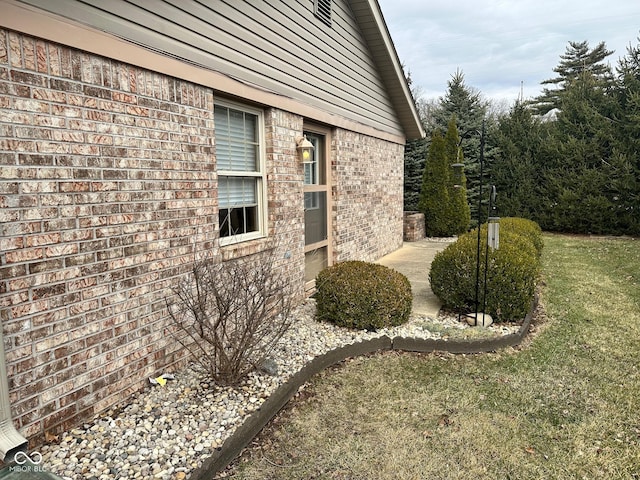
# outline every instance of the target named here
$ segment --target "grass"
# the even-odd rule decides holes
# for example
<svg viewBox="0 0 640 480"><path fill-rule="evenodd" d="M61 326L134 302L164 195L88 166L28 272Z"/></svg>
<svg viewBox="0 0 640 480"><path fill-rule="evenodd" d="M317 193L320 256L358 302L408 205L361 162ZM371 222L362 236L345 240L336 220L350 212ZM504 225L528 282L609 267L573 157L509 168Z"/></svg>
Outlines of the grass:
<svg viewBox="0 0 640 480"><path fill-rule="evenodd" d="M226 475L235 479L595 479L640 479L640 240L545 235L543 299L547 319L525 346L501 352L472 356L440 354L423 355L390 353L353 359L314 378L301 398L278 417Z"/></svg>

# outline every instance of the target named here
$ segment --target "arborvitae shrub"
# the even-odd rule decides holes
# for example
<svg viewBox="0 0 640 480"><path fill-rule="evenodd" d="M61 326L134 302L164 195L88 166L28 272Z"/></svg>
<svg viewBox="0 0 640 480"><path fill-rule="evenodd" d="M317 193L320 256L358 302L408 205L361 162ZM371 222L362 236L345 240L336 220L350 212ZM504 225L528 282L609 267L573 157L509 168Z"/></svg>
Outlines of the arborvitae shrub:
<svg viewBox="0 0 640 480"><path fill-rule="evenodd" d="M462 234L468 230L470 223L470 209L467 198L466 181L466 177L463 170L460 172L455 171L453 165L458 163L465 164L460 146L460 140L456 124L456 116L452 115L444 138L445 142L448 171L447 182L447 186L449 195L448 202L448 235L450 236Z"/></svg>
<svg viewBox="0 0 640 480"><path fill-rule="evenodd" d="M487 266L486 311L497 321L519 321L528 313L541 267L539 251L528 236L517 233L516 222L507 222L504 228L500 228L500 244L497 250L489 248ZM477 252L477 228L470 232L461 236L444 250L438 253L432 262L429 277L433 291L443 303L444 307L460 313L474 312L475 303ZM482 226L480 237L480 260L479 309L481 311L484 300L484 280L487 234L487 224Z"/></svg>
<svg viewBox="0 0 640 480"><path fill-rule="evenodd" d="M426 160L418 206L418 210L425 215L426 236L450 236L449 225L450 220L449 203L449 168L446 155L446 145L442 134L437 130L433 133Z"/></svg>
<svg viewBox="0 0 640 480"><path fill-rule="evenodd" d="M382 265L359 261L346 261L327 268L320 272L316 279L316 288L317 316L319 320L332 322L339 326L358 329L375 330L381 328L399 325L408 321L412 306L412 297L411 286L407 278L399 272Z"/></svg>

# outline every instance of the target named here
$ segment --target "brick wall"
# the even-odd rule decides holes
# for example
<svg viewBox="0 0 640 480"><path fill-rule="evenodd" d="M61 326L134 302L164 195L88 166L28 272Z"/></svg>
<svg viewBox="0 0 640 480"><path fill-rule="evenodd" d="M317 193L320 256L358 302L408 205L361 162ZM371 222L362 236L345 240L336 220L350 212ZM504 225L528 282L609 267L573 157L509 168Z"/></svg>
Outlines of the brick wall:
<svg viewBox="0 0 640 480"><path fill-rule="evenodd" d="M303 118L274 108L264 110L269 238L219 248L212 89L9 31L0 29L0 315L4 335L12 414L17 427L27 437L38 442L45 432L59 433L120 402L145 386L146 377L182 366L187 358L171 336L165 300L172 286L189 270L196 253L220 254L224 260L259 253L275 243L282 273L289 278L296 301L304 297L304 223L302 166L296 155L295 138L302 134ZM336 128L331 139L334 260L357 259L374 260L402 245L402 146Z"/></svg>
<svg viewBox="0 0 640 480"><path fill-rule="evenodd" d="M337 128L332 139L332 172L334 176L333 197L333 218L335 223L334 246L335 262L354 259L372 261L402 246L403 234L403 169L404 147L399 145Z"/></svg>
<svg viewBox="0 0 640 480"><path fill-rule="evenodd" d="M212 248L216 232L215 167L213 159L213 95L211 90L11 32L0 31L0 89L2 110L0 148L1 256L0 279L2 316L5 339L12 411L18 426L27 437L61 429L106 408L141 388L143 378L181 361L182 353L165 334L166 314L163 296L173 280L184 272L193 257L194 245L201 249Z"/></svg>
<svg viewBox="0 0 640 480"><path fill-rule="evenodd" d="M184 364L184 353L167 332L168 322L165 300L171 286L189 269L195 252L217 251L217 213L213 110L214 93L210 89L5 30L0 30L0 313L4 334L12 413L17 427L27 438L38 439L45 432L58 433L119 402L144 386L146 377ZM303 251L302 168L296 158L294 137L302 131L302 118L274 110L264 112L267 143L269 220L270 232L286 240L279 242L282 269L290 276L296 295L302 296L304 259ZM260 252L269 242L260 240L221 249L226 258Z"/></svg>
<svg viewBox="0 0 640 480"><path fill-rule="evenodd" d="M301 135L303 130L303 118L277 109L268 109L265 115L265 122L267 153L268 210L270 231L269 236L275 238L282 267L294 286L293 292L301 302L304 295L304 201L303 186L304 176L302 163L298 159L295 139Z"/></svg>
<svg viewBox="0 0 640 480"><path fill-rule="evenodd" d="M406 211L404 214L404 218L403 233L404 241L413 242L426 238L426 228L424 214L416 211Z"/></svg>

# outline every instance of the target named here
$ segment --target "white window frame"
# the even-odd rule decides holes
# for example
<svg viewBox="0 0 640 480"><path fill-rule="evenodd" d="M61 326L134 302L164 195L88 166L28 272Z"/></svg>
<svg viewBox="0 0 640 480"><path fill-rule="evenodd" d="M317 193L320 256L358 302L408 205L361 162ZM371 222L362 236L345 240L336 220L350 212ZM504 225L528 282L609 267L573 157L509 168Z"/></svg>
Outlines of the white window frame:
<svg viewBox="0 0 640 480"><path fill-rule="evenodd" d="M245 105L225 100L215 100L215 106L223 107L251 114L257 117L258 142L257 154L259 158L257 159L258 170L254 172L248 171L238 171L219 169L217 171L218 178L223 177L255 178L257 180L256 185L257 213L258 229L252 232L233 235L218 238L221 246L234 244L265 237L267 230L266 222L268 217L267 214L267 192L266 183L267 179L266 170L266 155L264 125L264 115L262 110ZM219 201L218 203L218 213L220 210ZM218 160L216 155L216 165L218 165ZM219 221L219 213L216 219ZM218 224L219 232L222 232Z"/></svg>

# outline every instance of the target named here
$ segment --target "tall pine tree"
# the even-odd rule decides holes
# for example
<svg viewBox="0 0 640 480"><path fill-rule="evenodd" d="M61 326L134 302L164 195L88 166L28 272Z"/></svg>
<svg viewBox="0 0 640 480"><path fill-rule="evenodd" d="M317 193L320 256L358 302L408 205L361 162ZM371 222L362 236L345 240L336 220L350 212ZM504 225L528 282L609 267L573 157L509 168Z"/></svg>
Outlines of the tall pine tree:
<svg viewBox="0 0 640 480"><path fill-rule="evenodd" d="M606 233L610 219L614 212L612 201L616 194L610 181L613 172L610 160L614 147L614 132L615 126L612 117L616 109L615 98L611 93L612 83L610 75L602 75L602 69L584 69L573 78L567 79L564 83L564 88L558 95L559 110L555 124L554 140L557 154L556 169L552 174L555 181L560 183L561 188L558 192L557 202L553 209L554 225L567 225L570 231L582 233Z"/></svg>
<svg viewBox="0 0 640 480"><path fill-rule="evenodd" d="M419 112L425 130L432 131L438 127L442 132L447 130L450 118L454 115L461 139L460 143L462 150L461 158L465 159L465 170L467 181L467 196L471 212L472 222L477 218L477 211L479 187L479 160L480 132L483 119L487 115L488 103L482 99L481 93L466 85L463 72L458 69L447 83L447 93L436 102L422 101L418 102L420 106ZM425 160L431 139L426 138L408 143L405 149L405 173L404 192L405 210L415 210L419 199ZM485 157L488 161L485 165L485 184L488 178L487 171L490 166L493 151L489 136L486 143Z"/></svg>
<svg viewBox="0 0 640 480"><path fill-rule="evenodd" d="M404 162L404 211L414 211L418 210L418 202L419 202L422 180L429 143L426 139L418 139L407 143L405 147Z"/></svg>
<svg viewBox="0 0 640 480"><path fill-rule="evenodd" d="M483 100L479 92L466 85L463 72L458 69L448 82L448 88L445 96L440 99L440 110L434 113L437 123L445 131L451 118L455 116L460 139L460 143L465 164L465 171L467 182L467 197L470 208L472 226L478 217L478 202L480 190L480 165L479 161L480 145L480 135L482 124L487 112L487 102ZM486 185L490 174L490 167L493 150L488 134L485 143L485 160L483 180ZM485 187L484 192L488 191Z"/></svg>
<svg viewBox="0 0 640 480"><path fill-rule="evenodd" d="M614 52L607 49L604 42L599 43L594 49L590 49L587 41L569 43L564 54L560 56L561 60L558 66L553 69L559 76L542 81L542 85L555 85L557 88L544 88L543 93L532 102L535 113L542 116L554 109L561 109L561 97L571 82L586 74L605 81L612 82L612 73L609 65L602 62Z"/></svg>
<svg viewBox="0 0 640 480"><path fill-rule="evenodd" d="M518 103L508 116L502 117L496 138L501 149L493 171L502 199L503 211L513 216L526 216L535 220L546 230L581 233L638 235L640 230L640 126L640 49L630 48L627 56L620 61L616 78L604 60L611 53L602 42L592 51L586 42L571 42L555 71L558 76L544 83L558 86L537 98L534 110ZM541 117L537 114L546 112L550 106L556 109L554 116Z"/></svg>
<svg viewBox="0 0 640 480"><path fill-rule="evenodd" d="M612 179L612 183L618 192L614 199L617 231L621 233L640 235L640 42L634 46L628 46L626 55L620 59L617 69L618 76L616 86L617 97L620 111L616 117L619 122L616 131L616 148L610 161L615 167L615 175Z"/></svg>
<svg viewBox="0 0 640 480"><path fill-rule="evenodd" d="M544 190L546 186L542 180L541 174L546 167L543 161L544 157L541 153L545 129L549 126L548 122L544 123L532 113L523 101L517 101L508 113L502 116L495 133L495 138L498 149L492 172L492 179L499 193L500 205L500 214L504 216L523 217L539 222L545 200Z"/></svg>

